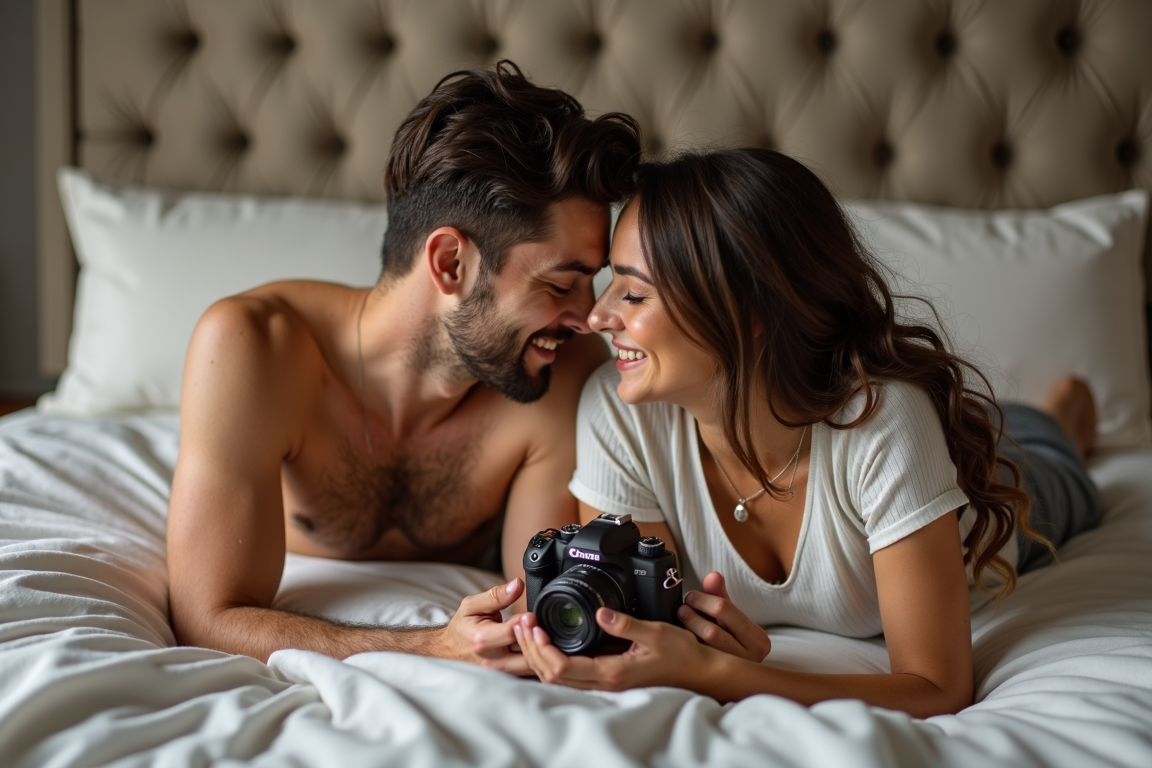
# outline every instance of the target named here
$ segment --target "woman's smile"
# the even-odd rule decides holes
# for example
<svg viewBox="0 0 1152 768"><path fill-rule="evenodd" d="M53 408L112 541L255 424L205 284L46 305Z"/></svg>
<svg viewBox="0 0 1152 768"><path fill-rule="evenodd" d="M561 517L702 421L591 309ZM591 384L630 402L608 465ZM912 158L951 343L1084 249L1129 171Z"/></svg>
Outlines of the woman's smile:
<svg viewBox="0 0 1152 768"><path fill-rule="evenodd" d="M621 371L634 369L639 367L647 362L647 355L643 350L627 347L616 342L612 342L617 351L616 368Z"/></svg>
<svg viewBox="0 0 1152 768"><path fill-rule="evenodd" d="M651 278L640 239L636 199L619 216L609 257L614 279L597 301L588 319L590 327L598 332L610 335L616 352L615 367L622 373L618 391L624 401L632 404L664 400L686 405L699 399L710 385L714 362L700 347L689 340L673 321Z"/></svg>

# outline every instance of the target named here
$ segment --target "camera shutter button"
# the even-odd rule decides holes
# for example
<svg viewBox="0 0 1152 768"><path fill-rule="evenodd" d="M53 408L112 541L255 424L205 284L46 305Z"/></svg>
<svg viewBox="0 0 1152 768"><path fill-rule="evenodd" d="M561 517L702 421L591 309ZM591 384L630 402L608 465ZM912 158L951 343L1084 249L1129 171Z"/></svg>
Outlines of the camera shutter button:
<svg viewBox="0 0 1152 768"><path fill-rule="evenodd" d="M560 538L566 542L571 540L581 530L581 526L577 524L567 524L560 529Z"/></svg>
<svg viewBox="0 0 1152 768"><path fill-rule="evenodd" d="M660 537L648 536L641 539L638 546L638 551L641 556L650 557L657 556L663 553L665 549L665 543Z"/></svg>

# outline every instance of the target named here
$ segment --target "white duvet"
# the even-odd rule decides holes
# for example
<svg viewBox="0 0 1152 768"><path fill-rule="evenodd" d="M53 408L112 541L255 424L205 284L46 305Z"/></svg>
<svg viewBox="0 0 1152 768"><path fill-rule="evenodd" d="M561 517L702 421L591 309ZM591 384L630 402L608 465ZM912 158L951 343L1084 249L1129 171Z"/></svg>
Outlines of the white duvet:
<svg viewBox="0 0 1152 768"><path fill-rule="evenodd" d="M697 766L1152 766L1152 450L1105 456L1093 468L1107 509L1103 525L1066 545L1059 564L1024 576L1016 593L998 610L986 606L973 616L978 703L958 715L919 720L852 701L834 701L808 708L768 695L727 706L676 689L647 689L618 694L587 693L517 679L463 664L384 653L363 654L341 662L305 651L279 651L268 663L175 645L167 620L164 530L167 497L179 427L172 415L78 420L24 412L0 421L0 766L159 765L380 766ZM495 584L496 574L438 565L357 564L290 557L277 603L286 608L350 619L424 623L444 620L461 595ZM767 662L803 669L857 671L887 668L883 645L793 629L769 630L775 646Z"/></svg>

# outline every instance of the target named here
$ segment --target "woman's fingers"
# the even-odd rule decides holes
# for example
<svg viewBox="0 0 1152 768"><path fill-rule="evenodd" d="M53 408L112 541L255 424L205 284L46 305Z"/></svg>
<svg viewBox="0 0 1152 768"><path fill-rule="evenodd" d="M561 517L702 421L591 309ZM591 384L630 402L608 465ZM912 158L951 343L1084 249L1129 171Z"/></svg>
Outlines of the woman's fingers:
<svg viewBox="0 0 1152 768"><path fill-rule="evenodd" d="M555 647L545 632L536 624L535 619L531 614L526 614L516 625L515 633L528 665L542 681L587 689L601 689L606 687L599 673L594 659L578 656L568 656Z"/></svg>
<svg viewBox="0 0 1152 768"><path fill-rule="evenodd" d="M544 682L557 682L563 668L563 660L555 658L554 654L564 655L550 643L550 639L530 619L530 615L524 615L516 621L513 628L515 637L521 653L528 667Z"/></svg>
<svg viewBox="0 0 1152 768"><path fill-rule="evenodd" d="M713 570L705 576L702 582L703 591L707 593L730 601L731 599L726 589L726 583L722 574Z"/></svg>
<svg viewBox="0 0 1152 768"><path fill-rule="evenodd" d="M728 630L698 613L685 604L678 611L678 617L687 629L693 633L698 639L707 645L731 654L744 657L746 649Z"/></svg>
<svg viewBox="0 0 1152 768"><path fill-rule="evenodd" d="M693 630L701 640L722 650L757 661L762 661L770 651L770 642L764 630L734 605L728 597L722 575L712 571L704 580L705 591L690 591L685 597L685 604L716 623L712 629L704 625L712 622L702 619L706 624L696 624ZM725 637L732 637L739 646L740 650L734 650L726 644Z"/></svg>

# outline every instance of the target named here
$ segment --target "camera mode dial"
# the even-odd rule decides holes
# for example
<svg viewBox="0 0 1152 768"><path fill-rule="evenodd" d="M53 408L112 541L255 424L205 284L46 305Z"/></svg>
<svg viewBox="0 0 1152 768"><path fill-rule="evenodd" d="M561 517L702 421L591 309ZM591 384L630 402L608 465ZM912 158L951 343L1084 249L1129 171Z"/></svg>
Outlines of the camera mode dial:
<svg viewBox="0 0 1152 768"><path fill-rule="evenodd" d="M665 543L660 537L648 536L640 539L638 546L639 555L646 557L652 557L660 555L665 551Z"/></svg>
<svg viewBox="0 0 1152 768"><path fill-rule="evenodd" d="M580 531L582 526L578 524L567 524L560 529L560 538L566 542L571 540Z"/></svg>

